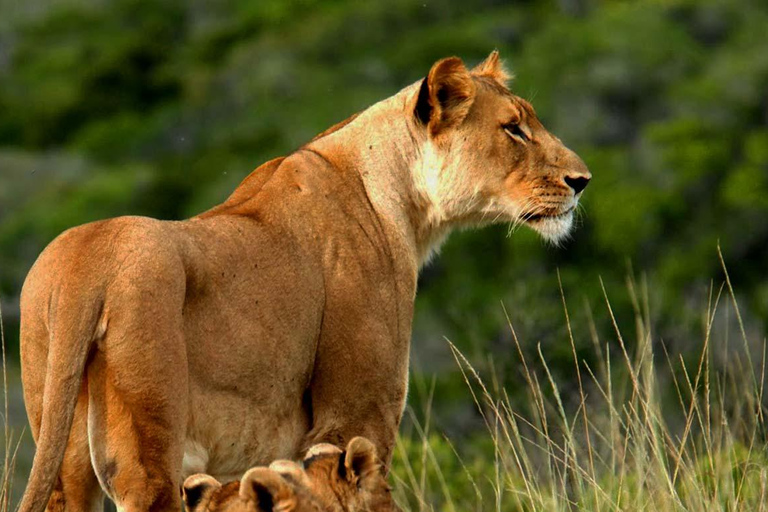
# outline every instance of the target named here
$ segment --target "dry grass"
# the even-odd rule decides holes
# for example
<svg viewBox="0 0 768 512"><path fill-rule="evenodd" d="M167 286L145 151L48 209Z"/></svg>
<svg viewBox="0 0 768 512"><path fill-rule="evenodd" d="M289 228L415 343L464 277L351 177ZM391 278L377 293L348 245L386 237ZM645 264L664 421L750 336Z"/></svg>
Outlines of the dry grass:
<svg viewBox="0 0 768 512"><path fill-rule="evenodd" d="M635 312L634 341L629 345L615 318L604 288L605 305L613 322L612 343L602 343L592 325L592 346L600 363L595 368L578 359L565 296L563 305L574 361L573 370L578 389L561 390L539 348L537 361L527 361L511 322L510 326L524 379L527 407L516 407L495 376L484 377L452 343L448 342L475 402L484 419L490 439L485 457L467 462L458 456L470 457L467 450L455 450L451 441L429 432L430 414L413 429L414 435L400 439L394 469L397 500L410 510L487 511L764 511L768 510L768 458L763 400L766 363L765 340L759 362L753 359L736 298L726 273L726 282L718 289L712 288L703 321L705 334L698 357L693 366L681 356L668 353L663 343L652 336L647 288L631 280L627 283ZM713 363L713 325L729 315L717 314L723 307L734 314L742 346L725 342L731 361Z"/></svg>
<svg viewBox="0 0 768 512"><path fill-rule="evenodd" d="M2 472L0 475L0 512L6 512L12 509L11 498L12 496L14 471L19 445L18 439L14 441L15 437L11 431L9 425L8 383L6 353L5 334L3 324L2 310L0 307L0 339L2 358L3 398L3 415L4 439L3 446L4 450Z"/></svg>

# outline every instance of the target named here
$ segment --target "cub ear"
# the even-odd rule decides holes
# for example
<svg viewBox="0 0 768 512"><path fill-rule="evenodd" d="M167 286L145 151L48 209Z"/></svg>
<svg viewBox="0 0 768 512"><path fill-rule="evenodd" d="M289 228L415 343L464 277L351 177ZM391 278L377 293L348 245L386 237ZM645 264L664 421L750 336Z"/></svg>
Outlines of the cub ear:
<svg viewBox="0 0 768 512"><path fill-rule="evenodd" d="M423 81L420 88L415 109L415 114L418 119L429 127L430 134L434 135L446 128L459 124L466 116L474 100L475 94L475 85L471 76L461 59L457 57L449 57L436 62L432 67L428 75Z"/></svg>
<svg viewBox="0 0 768 512"><path fill-rule="evenodd" d="M341 449L334 445L329 443L319 443L310 447L307 451L304 457L305 461L317 456L332 455L337 455L343 452Z"/></svg>
<svg viewBox="0 0 768 512"><path fill-rule="evenodd" d="M205 510L214 492L221 488L221 484L214 478L205 474L196 474L187 478L183 485L182 492L182 496L186 512L201 512Z"/></svg>
<svg viewBox="0 0 768 512"><path fill-rule="evenodd" d="M302 467L296 462L288 460L276 460L269 465L269 469L277 473L288 480L299 484L305 487L310 487L309 478Z"/></svg>
<svg viewBox="0 0 768 512"><path fill-rule="evenodd" d="M471 74L475 76L483 76L494 80L501 85L505 87L507 86L507 82L512 78L510 73L506 69L501 59L498 51L494 50L485 60L472 69Z"/></svg>
<svg viewBox="0 0 768 512"><path fill-rule="evenodd" d="M264 467L257 467L246 472L242 478L240 484L239 494L242 499L254 502L258 510L266 512L287 512L295 509L297 505L294 491L279 473Z"/></svg>
<svg viewBox="0 0 768 512"><path fill-rule="evenodd" d="M351 482L355 482L362 488L372 488L381 475L381 466L379 462L375 447L372 442L363 437L355 437L348 443L343 460L344 464L339 467L341 475Z"/></svg>

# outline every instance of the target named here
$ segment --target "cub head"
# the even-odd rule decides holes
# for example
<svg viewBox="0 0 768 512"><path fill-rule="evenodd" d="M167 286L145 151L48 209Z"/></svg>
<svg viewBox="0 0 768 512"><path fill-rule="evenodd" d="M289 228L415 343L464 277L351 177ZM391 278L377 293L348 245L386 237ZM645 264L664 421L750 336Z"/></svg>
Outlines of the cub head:
<svg viewBox="0 0 768 512"><path fill-rule="evenodd" d="M182 493L186 512L322 512L326 510L308 490L300 486L294 485L275 471L261 466L247 471L240 481L231 482L223 485L211 476L200 474L190 476L184 483Z"/></svg>
<svg viewBox="0 0 768 512"><path fill-rule="evenodd" d="M434 64L411 101L416 129L421 131L424 142L414 173L414 184L432 226L450 224L500 222L527 224L555 244L566 237L572 227L575 208L592 175L580 158L543 127L530 103L510 92L507 86L508 76L495 50L486 60L470 71L458 57L445 58Z"/></svg>
<svg viewBox="0 0 768 512"><path fill-rule="evenodd" d="M400 512L393 499L373 444L365 438L358 437L351 440L344 451L330 444L314 445L308 452L302 465L286 460L275 461L267 468L259 467L249 470L240 480L223 485L211 476L200 474L191 476L184 482L182 493L186 512Z"/></svg>
<svg viewBox="0 0 768 512"><path fill-rule="evenodd" d="M294 468L282 468L279 461L269 466L285 475L292 473L322 502L328 512L400 512L392 497L391 492L374 446L370 441L362 437L352 438L344 451L330 444L314 445L307 453L300 473Z"/></svg>

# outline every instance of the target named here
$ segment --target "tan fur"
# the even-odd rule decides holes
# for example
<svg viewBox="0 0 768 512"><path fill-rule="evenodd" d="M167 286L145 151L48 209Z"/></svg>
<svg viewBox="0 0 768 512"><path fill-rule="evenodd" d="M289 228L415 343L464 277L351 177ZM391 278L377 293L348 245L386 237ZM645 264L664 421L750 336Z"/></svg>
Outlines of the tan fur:
<svg viewBox="0 0 768 512"><path fill-rule="evenodd" d="M300 485L296 485L282 477L278 472L259 466L248 471L240 481L236 481L223 485L208 475L193 475L186 480L183 487L183 499L186 512L323 512L327 510L309 490Z"/></svg>
<svg viewBox="0 0 768 512"><path fill-rule="evenodd" d="M498 56L494 54L473 74L455 57L436 62L426 78L330 130L289 156L267 162L248 176L225 203L181 223L127 216L88 224L66 231L46 248L30 271L22 292L21 353L25 402L38 450L20 512L40 512L50 501L49 510L97 510L103 489L124 511L177 510L182 476L203 470L220 478L241 476L245 469L279 458L294 458L319 441L341 446L358 434L370 439L388 464L405 401L412 316L418 270L453 227L497 222L526 223L554 242L567 235L579 195L565 180L585 184L590 174L580 159L543 128L529 104L506 90Z"/></svg>
<svg viewBox="0 0 768 512"><path fill-rule="evenodd" d="M490 78L497 82L500 86L505 87L512 78L512 76L504 66L502 62L498 51L493 51L485 60L472 69L472 73L474 76Z"/></svg>
<svg viewBox="0 0 768 512"><path fill-rule="evenodd" d="M239 482L223 485L208 475L193 475L185 481L183 489L186 512L269 512L273 509L260 502L253 493L254 475L258 476L260 485L265 488L267 482L271 483L271 495L284 498L282 504L275 499L274 510L321 510L325 512L400 512L393 499L374 446L368 439L357 437L351 440L344 451L330 444L315 445L309 449L302 465L286 460L275 461L268 468L255 468L248 471ZM272 473L282 476L282 481L275 479Z"/></svg>
<svg viewBox="0 0 768 512"><path fill-rule="evenodd" d="M301 481L324 505L328 511L339 512L399 512L399 508L394 501L375 447L367 438L355 437L348 444L344 451L330 447L309 452L303 462L304 479L294 477L297 481ZM282 470L274 464L270 466L283 473L290 475L296 472Z"/></svg>

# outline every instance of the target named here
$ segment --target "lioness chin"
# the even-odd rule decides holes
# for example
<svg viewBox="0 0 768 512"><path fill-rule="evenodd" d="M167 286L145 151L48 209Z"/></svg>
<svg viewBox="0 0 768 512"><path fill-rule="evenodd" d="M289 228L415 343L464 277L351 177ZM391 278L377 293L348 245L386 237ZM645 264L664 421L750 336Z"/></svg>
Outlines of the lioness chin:
<svg viewBox="0 0 768 512"><path fill-rule="evenodd" d="M240 480L224 484L209 475L199 474L188 477L183 486L183 498L186 512L380 512L396 512L400 510L393 500L374 447L370 441L360 436L350 441L344 451L334 445L320 444L310 448L301 465L287 460L274 461L268 468L260 467L247 471Z"/></svg>
<svg viewBox="0 0 768 512"><path fill-rule="evenodd" d="M405 402L413 305L419 268L454 227L499 222L526 223L554 242L568 234L577 202L591 175L580 159L540 124L530 104L509 92L497 52L471 71L455 56L435 62L426 78L326 131L290 155L267 162L250 174L224 203L187 221L173 222L122 216L65 231L44 250L28 275L21 296L21 361L25 401L37 451L20 512L98 510L104 492L124 511L177 511L180 505L178 489L184 476L205 471L221 479L242 475L246 469L279 458L294 458L318 442L341 446L358 434L370 438L388 464Z"/></svg>

